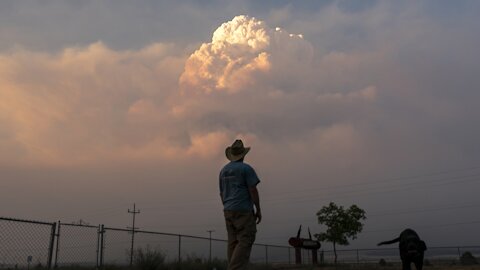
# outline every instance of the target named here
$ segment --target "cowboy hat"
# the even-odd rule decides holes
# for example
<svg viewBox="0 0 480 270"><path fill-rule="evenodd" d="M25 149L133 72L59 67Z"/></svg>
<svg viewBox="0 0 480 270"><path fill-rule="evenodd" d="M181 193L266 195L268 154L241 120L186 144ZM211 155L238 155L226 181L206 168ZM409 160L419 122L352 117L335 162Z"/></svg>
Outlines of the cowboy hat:
<svg viewBox="0 0 480 270"><path fill-rule="evenodd" d="M237 139L232 145L226 148L225 153L228 160L233 161L237 161L241 159L249 152L250 148L251 147L244 147L242 140Z"/></svg>

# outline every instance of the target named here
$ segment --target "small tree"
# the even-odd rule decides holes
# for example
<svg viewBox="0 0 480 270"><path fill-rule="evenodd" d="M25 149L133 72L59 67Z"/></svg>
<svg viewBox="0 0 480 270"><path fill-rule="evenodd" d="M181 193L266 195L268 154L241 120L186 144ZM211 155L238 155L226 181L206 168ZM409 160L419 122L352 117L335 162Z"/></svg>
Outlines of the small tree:
<svg viewBox="0 0 480 270"><path fill-rule="evenodd" d="M335 203L331 202L328 206L324 206L321 210L317 212L318 223L327 226L327 231L315 235L319 241L323 241L332 242L334 251L335 264L337 260L336 244L341 245L349 245L348 238L356 239L357 234L361 232L363 228L361 221L366 219L365 212L364 210L355 205L350 206L348 209L344 209L343 206L337 206Z"/></svg>

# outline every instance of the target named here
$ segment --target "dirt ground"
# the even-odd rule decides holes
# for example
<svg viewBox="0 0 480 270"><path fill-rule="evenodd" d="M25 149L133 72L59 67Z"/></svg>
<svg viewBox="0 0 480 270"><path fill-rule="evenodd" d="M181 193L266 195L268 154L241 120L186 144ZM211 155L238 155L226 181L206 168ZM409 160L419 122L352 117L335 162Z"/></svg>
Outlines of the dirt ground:
<svg viewBox="0 0 480 270"><path fill-rule="evenodd" d="M273 268L276 270L401 270L401 265L391 266L368 265L343 265L341 266L324 266L320 267L306 266L301 267L295 266L277 266ZM437 266L434 265L430 266L424 266L423 269L426 270L480 270L480 265L469 266L447 265L439 265ZM412 270L416 268L413 265Z"/></svg>

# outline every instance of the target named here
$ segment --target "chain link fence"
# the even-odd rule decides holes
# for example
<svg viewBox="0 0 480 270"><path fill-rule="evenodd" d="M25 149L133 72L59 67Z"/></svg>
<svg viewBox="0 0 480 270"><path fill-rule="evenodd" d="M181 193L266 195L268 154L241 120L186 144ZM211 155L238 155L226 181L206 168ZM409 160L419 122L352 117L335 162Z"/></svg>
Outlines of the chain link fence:
<svg viewBox="0 0 480 270"><path fill-rule="evenodd" d="M64 223L58 222L57 238L55 252L55 260L54 267L71 266L97 266L99 247L99 227L97 226Z"/></svg>
<svg viewBox="0 0 480 270"><path fill-rule="evenodd" d="M114 228L81 224L72 224L57 222L50 223L0 217L0 269L27 269L35 267L49 268L56 267L100 267L109 265L122 266L128 266L133 263L136 252L140 251L156 251L165 255L165 262L206 262L212 260L227 261L227 240L148 231ZM337 250L338 262L349 264L377 264L382 259L388 263L400 263L398 248L383 248L381 249L353 249ZM295 263L295 251L292 247L258 244L253 245L250 261L255 264L279 264L283 265ZM459 264L463 255L468 252L475 257L480 257L480 246L465 246L461 247L429 247L425 253L425 260L435 265L442 264ZM319 263L334 263L334 254L332 250L320 250L317 255ZM302 250L302 264L311 264L312 258L312 252L308 250Z"/></svg>
<svg viewBox="0 0 480 270"><path fill-rule="evenodd" d="M28 268L32 266L39 267L50 267L53 253L54 238L56 226L56 223L51 223L25 220L6 218L0 218L0 268Z"/></svg>
<svg viewBox="0 0 480 270"><path fill-rule="evenodd" d="M361 249L337 250L337 261L341 263L352 264L367 264L378 263L382 259L387 263L397 263L401 262L398 247L393 248L371 249ZM461 258L467 251L476 258L480 258L480 246L460 246L458 247L428 247L424 254L424 258L426 262L438 265L443 265L448 264L452 265L461 263ZM323 251L323 250L319 252L319 258L323 258L323 262L328 263L334 263L334 252L331 250Z"/></svg>

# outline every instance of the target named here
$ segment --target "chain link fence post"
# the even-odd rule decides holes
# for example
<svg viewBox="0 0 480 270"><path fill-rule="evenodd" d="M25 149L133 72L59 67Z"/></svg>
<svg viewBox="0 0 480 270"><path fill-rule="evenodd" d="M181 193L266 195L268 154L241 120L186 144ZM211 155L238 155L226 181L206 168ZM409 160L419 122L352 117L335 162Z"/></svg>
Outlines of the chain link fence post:
<svg viewBox="0 0 480 270"><path fill-rule="evenodd" d="M58 257L59 253L60 237L61 223L62 222L58 221L58 227L56 235L56 246L55 253L54 268L58 268Z"/></svg>
<svg viewBox="0 0 480 270"><path fill-rule="evenodd" d="M105 229L103 224L99 226L97 242L97 268L103 268L104 256L104 251L105 233Z"/></svg>
<svg viewBox="0 0 480 270"><path fill-rule="evenodd" d="M50 269L52 268L52 260L54 249L55 240L56 228L57 224L55 221L51 226L50 244L49 245L48 255L47 268Z"/></svg>
<svg viewBox="0 0 480 270"><path fill-rule="evenodd" d="M181 235L179 235L178 238L178 261L180 265L181 259Z"/></svg>
<svg viewBox="0 0 480 270"><path fill-rule="evenodd" d="M265 261L268 266L268 245L265 245Z"/></svg>
<svg viewBox="0 0 480 270"><path fill-rule="evenodd" d="M291 249L292 248L288 247L288 263L290 266L291 262Z"/></svg>
<svg viewBox="0 0 480 270"><path fill-rule="evenodd" d="M101 229L101 225L98 225L97 232L97 239L96 256L96 263L95 268L98 269L99 269L100 265L99 260L100 253L100 249Z"/></svg>

